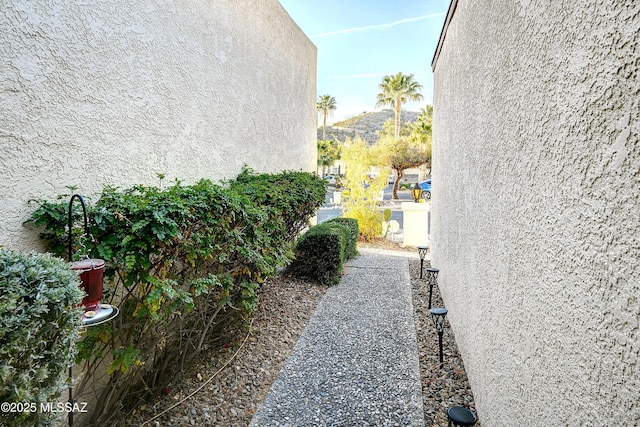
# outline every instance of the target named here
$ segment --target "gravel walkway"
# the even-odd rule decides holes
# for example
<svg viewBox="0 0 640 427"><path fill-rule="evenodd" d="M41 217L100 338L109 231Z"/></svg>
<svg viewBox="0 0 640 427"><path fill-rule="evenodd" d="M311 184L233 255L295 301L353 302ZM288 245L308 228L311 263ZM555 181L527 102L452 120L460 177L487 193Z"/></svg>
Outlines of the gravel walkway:
<svg viewBox="0 0 640 427"><path fill-rule="evenodd" d="M251 423L250 427L285 426L424 426L418 352L416 340L408 262L406 258L380 254L361 248L361 255L347 264L340 284L328 290Z"/></svg>

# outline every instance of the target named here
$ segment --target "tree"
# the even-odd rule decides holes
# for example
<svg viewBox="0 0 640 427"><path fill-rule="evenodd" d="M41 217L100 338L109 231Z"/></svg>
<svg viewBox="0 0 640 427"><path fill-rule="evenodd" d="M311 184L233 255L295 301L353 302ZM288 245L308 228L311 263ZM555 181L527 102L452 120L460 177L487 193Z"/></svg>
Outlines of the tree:
<svg viewBox="0 0 640 427"><path fill-rule="evenodd" d="M418 91L423 88L418 82L413 79L413 74L406 75L400 72L395 75L386 75L379 87L381 91L377 96L377 100L376 107L390 105L395 110L394 134L395 138L399 138L401 123L401 110L402 104L408 101L421 101L423 97Z"/></svg>
<svg viewBox="0 0 640 427"><path fill-rule="evenodd" d="M335 98L327 94L326 94L319 97L319 101L317 103L317 110L323 114L323 140L326 140L326 126L327 116L332 114L332 112L336 110L337 104Z"/></svg>
<svg viewBox="0 0 640 427"><path fill-rule="evenodd" d="M334 164L336 160L340 159L340 146L337 141L333 140L322 140L317 142L318 157L317 160L318 167L322 167L322 174L324 177L324 171L326 167L329 167Z"/></svg>
<svg viewBox="0 0 640 427"><path fill-rule="evenodd" d="M398 139L392 133L393 125L390 118L383 126L383 130L378 132L379 139L377 144L385 163L391 167L396 173L396 178L393 185L392 198L398 199L397 191L405 170L411 168L420 166L424 164L430 164L431 160L431 145L430 126L429 133L422 133L424 129L423 125L416 126L416 124L408 123L400 129Z"/></svg>
<svg viewBox="0 0 640 427"><path fill-rule="evenodd" d="M422 143L429 143L431 139L432 135L432 125L433 105L428 105L421 110L415 122L410 125L410 137L413 142Z"/></svg>
<svg viewBox="0 0 640 427"><path fill-rule="evenodd" d="M380 194L387 185L388 170L381 161L377 147L371 147L359 137L353 140L347 138L342 147L342 154L341 158L345 165L345 176L342 182L348 194L344 194L345 217L357 219L361 238L368 241L382 234L382 222L383 218L377 205ZM381 171L373 178L369 177L373 168Z"/></svg>

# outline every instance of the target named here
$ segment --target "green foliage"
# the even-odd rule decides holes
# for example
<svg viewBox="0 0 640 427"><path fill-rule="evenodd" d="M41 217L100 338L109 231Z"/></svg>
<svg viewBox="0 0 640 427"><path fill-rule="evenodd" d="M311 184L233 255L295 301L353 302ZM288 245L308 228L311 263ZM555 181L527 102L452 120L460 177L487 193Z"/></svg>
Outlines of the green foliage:
<svg viewBox="0 0 640 427"><path fill-rule="evenodd" d="M377 145L370 148L360 137L353 140L347 139L343 145L342 161L344 162L346 173L342 183L348 191L348 195L344 195L345 217L357 219L361 237L365 240L370 240L380 235L382 222L377 204L381 192L386 188L389 170L385 167ZM368 178L372 168L380 171L374 179Z"/></svg>
<svg viewBox="0 0 640 427"><path fill-rule="evenodd" d="M323 116L323 131L322 140L326 140L326 124L327 116L337 109L337 103L335 98L327 94L326 94L319 97L319 100L316 105L317 109Z"/></svg>
<svg viewBox="0 0 640 427"><path fill-rule="evenodd" d="M342 225L347 228L350 232L350 236L347 241L346 254L345 252L346 259L354 258L357 254L357 242L359 234L359 229L357 220L353 218L338 217L326 221L326 223L337 223Z"/></svg>
<svg viewBox="0 0 640 427"><path fill-rule="evenodd" d="M401 129L398 137L393 135L393 125L389 119L385 124L382 131L378 132L379 139L378 146L384 163L390 166L396 173L396 178L393 189L393 198L398 199L397 192L405 170L411 168L420 166L426 164L430 165L431 159L431 119L429 113L433 109L428 106L423 111L416 122L412 123L407 123Z"/></svg>
<svg viewBox="0 0 640 427"><path fill-rule="evenodd" d="M337 221L328 221L311 228L300 238L296 246L296 252L294 261L289 267L288 272L295 276L315 281L321 284L331 285L337 283L340 279L344 261L355 256L355 246L356 242L353 231L353 224Z"/></svg>
<svg viewBox="0 0 640 427"><path fill-rule="evenodd" d="M257 305L257 290L265 278L275 274L277 265L287 265L292 259L295 239L324 200L326 184L317 176L302 172L284 172L276 175L256 174L246 168L236 179L221 186L205 179L193 185L183 185L178 182L166 188L136 186L124 190L105 188L95 206L87 206L91 232L97 242L90 255L106 260L105 276L109 285L105 290L109 302L120 307L120 321L90 328L79 345L79 361L85 361L89 379L102 360L109 360L109 382L99 397L94 422L106 423L114 405L123 402L133 403L145 393L160 389L184 367L194 361L223 328L241 314L251 314ZM42 234L52 251L63 252L67 241L58 230L65 230L65 216L60 217L61 203L41 202L30 221L45 228Z"/></svg>
<svg viewBox="0 0 640 427"><path fill-rule="evenodd" d="M386 238L390 229L390 225L389 222L392 216L392 212L389 208L383 210L383 226L384 230L383 233L383 237ZM384 226L386 223L386 227Z"/></svg>
<svg viewBox="0 0 640 427"><path fill-rule="evenodd" d="M318 156L317 162L318 166L328 167L334 164L336 160L340 159L340 146L337 141L333 140L321 140L317 142Z"/></svg>
<svg viewBox="0 0 640 427"><path fill-rule="evenodd" d="M0 401L18 404L36 404L27 411L18 413L3 410L0 414L0 424L7 426L44 425L53 422L49 413L40 412L40 404L54 401L65 386L67 370L73 361L75 350L74 342L78 337L78 328L80 324L81 310L76 308L81 302L84 292L80 290L78 277L65 262L47 255L21 253L0 249Z"/></svg>
<svg viewBox="0 0 640 427"><path fill-rule="evenodd" d="M409 125L410 131L410 138L413 143L419 143L431 145L432 131L432 125L433 105L427 105L420 113L415 122Z"/></svg>
<svg viewBox="0 0 640 427"><path fill-rule="evenodd" d="M418 92L422 87L414 78L413 74L406 75L400 72L395 75L387 75L383 77L383 81L379 86L380 92L377 96L377 100L376 107L381 106L388 105L393 107L395 112L394 127L394 138L400 138L401 116L401 108L403 104L409 101L418 101L422 100L422 95Z"/></svg>

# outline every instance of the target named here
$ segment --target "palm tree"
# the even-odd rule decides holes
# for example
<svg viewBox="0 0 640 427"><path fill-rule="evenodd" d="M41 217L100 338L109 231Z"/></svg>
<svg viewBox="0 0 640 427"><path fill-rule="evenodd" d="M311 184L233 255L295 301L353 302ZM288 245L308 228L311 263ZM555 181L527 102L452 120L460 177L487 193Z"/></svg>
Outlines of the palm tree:
<svg viewBox="0 0 640 427"><path fill-rule="evenodd" d="M335 98L331 96L326 94L319 97L319 101L317 103L317 110L323 114L323 140L326 140L326 124L327 116L331 114L337 108L337 104Z"/></svg>
<svg viewBox="0 0 640 427"><path fill-rule="evenodd" d="M423 97L418 91L423 87L418 82L413 79L414 74L405 75L399 71L396 75L386 75L378 88L382 91L377 96L377 100L376 107L380 106L389 105L394 108L395 113L394 132L395 139L399 138L401 121L401 110L402 104L408 101L421 101Z"/></svg>

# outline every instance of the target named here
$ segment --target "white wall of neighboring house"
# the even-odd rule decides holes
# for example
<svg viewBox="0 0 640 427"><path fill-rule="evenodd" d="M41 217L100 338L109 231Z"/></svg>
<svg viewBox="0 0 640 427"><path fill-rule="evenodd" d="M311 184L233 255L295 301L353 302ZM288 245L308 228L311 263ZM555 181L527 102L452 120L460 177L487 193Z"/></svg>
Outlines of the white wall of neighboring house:
<svg viewBox="0 0 640 427"><path fill-rule="evenodd" d="M640 421L640 185L640 3L635 0L585 0L574 2L515 0L454 0L433 64L435 81L433 147L433 266L440 268L439 285L463 359L483 426L525 425L529 426L638 425Z"/></svg>
<svg viewBox="0 0 640 427"><path fill-rule="evenodd" d="M105 185L159 184L157 174L165 174L165 183L176 178L188 183L204 178L219 179L235 177L245 163L257 171L316 170L316 49L276 0L195 0L187 2L141 1L122 2L111 0L96 2L49 0L33 2L5 0L0 11L0 245L17 249L39 248L37 234L21 226L34 207L27 204L30 199L50 198L69 192L66 186L76 186L79 194L95 197Z"/></svg>

